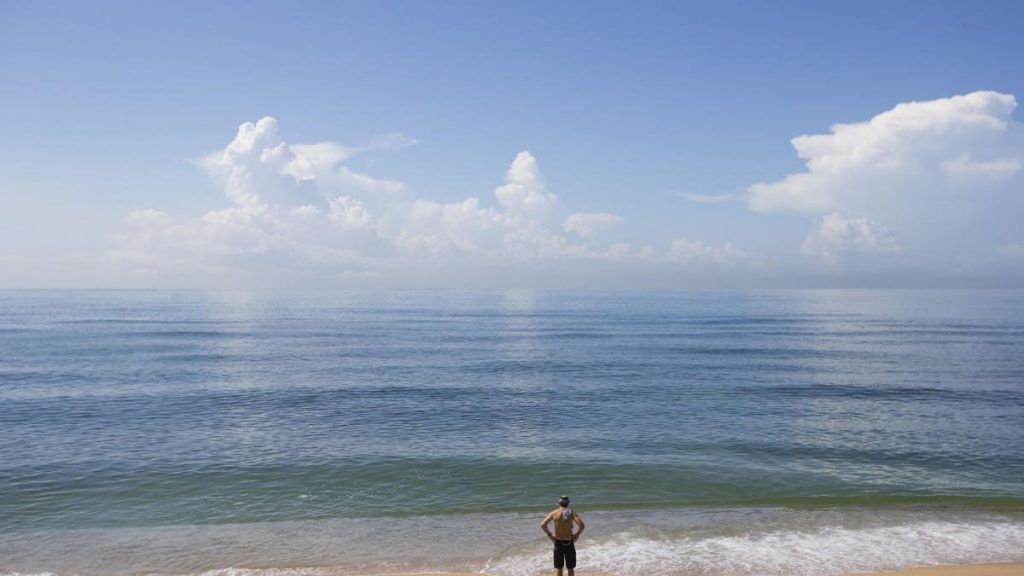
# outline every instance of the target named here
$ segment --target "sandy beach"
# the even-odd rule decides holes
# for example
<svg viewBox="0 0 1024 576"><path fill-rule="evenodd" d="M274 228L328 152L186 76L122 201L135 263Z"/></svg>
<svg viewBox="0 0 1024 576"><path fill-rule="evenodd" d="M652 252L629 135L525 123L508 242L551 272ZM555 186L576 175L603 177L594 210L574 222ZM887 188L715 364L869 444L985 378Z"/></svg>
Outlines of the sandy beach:
<svg viewBox="0 0 1024 576"><path fill-rule="evenodd" d="M998 564L982 564L922 567L891 572L875 573L868 573L868 576L879 576L883 574L905 576L1024 576L1024 563L1000 563Z"/></svg>
<svg viewBox="0 0 1024 576"><path fill-rule="evenodd" d="M979 564L934 566L913 568L889 572L857 573L848 576L1024 576L1024 563L999 563L997 564ZM389 574L381 576L486 576L479 573L468 572L464 573L409 573ZM582 569L575 572L583 576L616 576L612 573L589 571ZM553 574L553 570L540 573L544 575Z"/></svg>

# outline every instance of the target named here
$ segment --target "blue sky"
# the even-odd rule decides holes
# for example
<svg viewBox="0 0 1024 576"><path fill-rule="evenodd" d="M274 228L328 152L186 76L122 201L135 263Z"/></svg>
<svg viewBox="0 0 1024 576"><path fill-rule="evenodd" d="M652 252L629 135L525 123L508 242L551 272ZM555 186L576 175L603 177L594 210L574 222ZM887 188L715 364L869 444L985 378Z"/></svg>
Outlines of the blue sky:
<svg viewBox="0 0 1024 576"><path fill-rule="evenodd" d="M1024 275L1022 136L1015 104L1024 82L1020 2L647 2L343 2L290 4L250 2L0 2L0 257L0 287L692 287L972 285L1019 286ZM812 138L800 157L791 140L805 134ZM231 192L239 177L252 189ZM252 122L247 141L238 129ZM853 126L840 136L834 124Z"/></svg>

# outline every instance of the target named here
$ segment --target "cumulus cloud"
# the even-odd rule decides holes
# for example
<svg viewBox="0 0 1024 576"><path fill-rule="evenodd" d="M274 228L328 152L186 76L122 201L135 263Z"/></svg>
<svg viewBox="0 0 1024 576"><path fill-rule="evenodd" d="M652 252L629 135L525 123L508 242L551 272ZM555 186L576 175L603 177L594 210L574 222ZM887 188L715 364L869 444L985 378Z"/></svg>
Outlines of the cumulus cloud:
<svg viewBox="0 0 1024 576"><path fill-rule="evenodd" d="M278 123L273 117L264 117L255 123L249 122L243 123L231 143L223 150L205 156L197 163L223 183L226 196L237 205L256 210L263 210L270 204L287 206L308 203L316 199L318 190L350 190L368 192L398 193L403 190L402 184L392 180L377 178L351 170L340 163L366 151L389 147L375 144L359 147L346 147L334 142L322 142L310 144L288 144L278 135ZM402 141L414 142L411 138ZM394 134L391 139L399 138Z"/></svg>
<svg viewBox="0 0 1024 576"><path fill-rule="evenodd" d="M362 155L393 153L417 142L397 132L354 146L336 142L290 143L281 138L277 121L269 117L242 124L228 145L196 162L221 186L223 196L206 213L191 217L173 216L154 206L129 213L108 254L109 263L152 277L206 277L215 286L220 278L269 279L302 286L310 279L378 278L382 285L400 285L408 270L456 278L515 270L576 271L613 262L632 271L697 270L762 271L775 265L772 258L751 253L727 241L717 246L679 235L668 244L634 247L628 242L612 243L607 231L625 222L618 214L568 209L546 183L537 160L528 150L518 153L493 191L449 203L414 197L401 181L356 170L352 160ZM743 200L757 214L793 213L810 231L801 243L793 242L792 254L823 265L825 271L842 272L913 270L917 273L954 270L958 275L1018 270L1024 243L1018 219L1024 211L1024 130L1012 119L1015 97L990 91L942 99L900 104L865 121L835 125L828 133L800 136L791 141L806 168L775 181L753 184L743 195L679 193L687 201L707 204ZM790 270L805 273L806 259Z"/></svg>
<svg viewBox="0 0 1024 576"><path fill-rule="evenodd" d="M624 219L616 214L592 212L580 212L571 214L563 221L562 228L567 232L572 232L583 238L592 239L596 237L599 232L620 224Z"/></svg>
<svg viewBox="0 0 1024 576"><path fill-rule="evenodd" d="M866 218L847 218L838 213L832 213L821 218L818 224L802 244L802 252L807 255L820 257L829 267L838 268L842 263L844 256L851 254L878 253L891 253L899 251L899 245L890 231L883 226Z"/></svg>
<svg viewBox="0 0 1024 576"><path fill-rule="evenodd" d="M828 134L802 135L791 141L807 168L775 182L753 184L747 191L749 208L756 212L805 214L820 221L803 245L803 252L835 266L843 252L893 254L893 235L900 237L901 255L910 263L935 270L985 266L987 260L1019 224L1009 214L1020 214L1023 207L1021 166L1024 161L1024 131L1011 117L1017 102L1012 95L983 91L948 98L900 104L863 122L834 125Z"/></svg>
<svg viewBox="0 0 1024 576"><path fill-rule="evenodd" d="M221 185L229 206L212 210L196 218L174 219L156 209L136 210L126 217L126 229L117 236L117 244L107 252L108 260L127 266L136 274L166 277L180 275L219 277L235 273L246 278L264 277L270 270L318 274L372 273L380 268L377 256L388 253L391 248L377 232L372 214L363 201L339 191L366 193L395 190L394 183L355 172L338 164L370 147L350 148L331 142L291 145L280 138L276 119L268 117L241 125L234 139L224 149L203 157L198 163Z"/></svg>
<svg viewBox="0 0 1024 576"><path fill-rule="evenodd" d="M316 181L319 186L341 190L348 189L381 194L397 194L405 190L401 182L373 177L353 171L347 167L338 164L365 150L381 149L380 147L346 148L334 142L321 142L313 144L299 144L288 147L294 157L280 169L282 174L291 176L299 181Z"/></svg>
<svg viewBox="0 0 1024 576"><path fill-rule="evenodd" d="M502 250L504 237L510 223L506 217L494 209L482 207L479 198L468 198L460 202L442 203L426 200L415 200L406 210L406 214L396 238L396 244L405 254L435 257L449 256L454 253L474 255L497 256Z"/></svg>
<svg viewBox="0 0 1024 576"><path fill-rule="evenodd" d="M725 267L733 267L754 263L753 257L748 253L737 248L731 243L727 242L718 247L706 245L702 242L690 240L683 238L677 238L672 241L664 258L667 260L690 265Z"/></svg>
<svg viewBox="0 0 1024 576"><path fill-rule="evenodd" d="M968 184L981 180L1001 181L1014 175L1021 169L1021 160L1014 158L1000 158L985 162L971 160L970 154L966 153L956 159L945 162L943 166L950 181L956 184Z"/></svg>
<svg viewBox="0 0 1024 576"><path fill-rule="evenodd" d="M367 210L361 202L348 196L339 196L328 200L330 211L329 217L331 221L344 229L363 228L369 228L373 226L373 219ZM319 211L313 206L304 206L305 209L311 209L310 215Z"/></svg>
<svg viewBox="0 0 1024 576"><path fill-rule="evenodd" d="M923 102L903 103L865 122L834 125L830 134L802 135L791 141L799 156L806 161L807 171L789 176L778 182L755 184L749 188L750 207L757 211L792 211L815 212L847 208L851 205L862 205L884 194L892 194L883 184L907 185L906 178L928 177L950 165L963 165L971 155L982 164L1004 166L1017 162L1015 157L989 158L1009 136L1011 114L1016 106L1015 97L994 92L975 92L971 94ZM962 174L985 174L985 169L977 170L960 170Z"/></svg>
<svg viewBox="0 0 1024 576"><path fill-rule="evenodd" d="M558 197L548 192L539 171L536 159L527 151L519 152L506 174L504 185L495 190L494 194L501 206L509 213L535 218L545 216L558 205Z"/></svg>
<svg viewBox="0 0 1024 576"><path fill-rule="evenodd" d="M395 284L411 269L433 268L457 275L505 264L529 266L545 262L657 261L678 266L734 265L747 255L728 244L720 248L674 243L659 254L654 248L635 254L628 243L601 244L599 233L624 221L619 215L599 212L577 212L565 215L558 197L547 189L536 158L526 150L517 154L489 201L476 197L448 203L407 196L402 182L355 172L345 163L360 154L404 148L416 141L395 133L361 146L347 146L331 141L291 145L279 135L277 121L270 117L243 124L226 148L208 155L198 162L221 185L228 204L194 218L176 218L150 207L129 213L115 246L108 251L108 260L144 276L202 277L215 284L219 278L231 277L246 285L263 284L270 277L272 285L306 285L311 278L322 281L376 278Z"/></svg>
<svg viewBox="0 0 1024 576"><path fill-rule="evenodd" d="M445 259L455 258L493 262L505 259L518 262L558 258L568 258L597 260L626 258L629 254L629 245L624 242L602 247L595 243L598 232L621 222L621 216L605 213L574 213L564 218L561 231L554 226L563 210L557 195L548 191L536 159L529 151L518 153L506 173L504 183L493 191L496 206L486 206L479 198L471 197L460 202L444 203L421 199L392 211L399 215L399 223L395 236L395 246L405 254ZM564 235L562 231L574 233L583 243Z"/></svg>
<svg viewBox="0 0 1024 576"><path fill-rule="evenodd" d="M665 250L659 250L653 246L647 245L636 252L636 257L642 260L685 270L696 271L702 270L762 272L773 268L775 263L769 258L753 254L737 247L729 241L717 246L707 244L701 241L684 238L674 238Z"/></svg>
<svg viewBox="0 0 1024 576"><path fill-rule="evenodd" d="M294 158L291 152L277 134L277 121L267 116L256 123L246 122L240 126L235 137L224 150L208 155L198 162L223 183L225 195L236 205L254 212L266 210L266 201L279 198L278 191L291 189L295 180L281 176L280 169ZM282 196L287 199L287 191Z"/></svg>
<svg viewBox="0 0 1024 576"><path fill-rule="evenodd" d="M565 213L558 196L548 190L537 159L526 151L516 154L501 183L489 197L470 197L455 203L408 197L402 182L354 171L346 164L357 155L405 149L417 141L401 134L389 134L361 146L345 146L337 142L289 143L280 135L277 121L270 117L242 124L227 146L197 162L221 185L226 204L195 217L174 217L154 207L131 211L107 258L144 278L180 278L184 284L222 285L225 278L238 285L302 286L372 279L386 285L398 285L414 271L423 271L441 286L447 277L483 276L483 285L495 271L516 271L534 276L565 271L566 262L631 262L666 264L677 270L720 268L731 269L753 262L752 256L727 243L718 248L680 239L661 251L651 247L635 252L627 242L602 243L600 234L625 221L619 214L584 211ZM586 272L573 263L572 271Z"/></svg>

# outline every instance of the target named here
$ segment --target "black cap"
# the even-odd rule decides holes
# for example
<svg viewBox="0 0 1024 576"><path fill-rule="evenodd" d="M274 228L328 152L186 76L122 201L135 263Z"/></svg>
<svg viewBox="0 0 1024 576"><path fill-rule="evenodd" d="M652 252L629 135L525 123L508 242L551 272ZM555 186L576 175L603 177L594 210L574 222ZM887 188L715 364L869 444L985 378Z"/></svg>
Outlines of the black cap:
<svg viewBox="0 0 1024 576"><path fill-rule="evenodd" d="M563 495L559 497L559 504L564 505L565 505L569 504L570 500L570 499L567 495Z"/></svg>

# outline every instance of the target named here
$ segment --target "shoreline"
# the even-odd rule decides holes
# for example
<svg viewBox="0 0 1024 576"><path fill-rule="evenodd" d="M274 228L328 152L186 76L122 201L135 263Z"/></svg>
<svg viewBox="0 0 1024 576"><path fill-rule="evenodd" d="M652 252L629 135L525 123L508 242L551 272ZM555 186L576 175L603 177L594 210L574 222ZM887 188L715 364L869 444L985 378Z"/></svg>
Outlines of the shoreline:
<svg viewBox="0 0 1024 576"><path fill-rule="evenodd" d="M540 536L536 515L479 513L474 515L327 519L235 524L71 529L58 531L0 533L0 576L47 573L65 575L152 574L218 576L552 576L550 546ZM1024 576L1024 515L1017 511L1005 514L955 509L868 509L821 510L755 509L608 511L585 512L590 531L580 552L580 576L620 576L631 574L750 576L803 574L810 576Z"/></svg>

